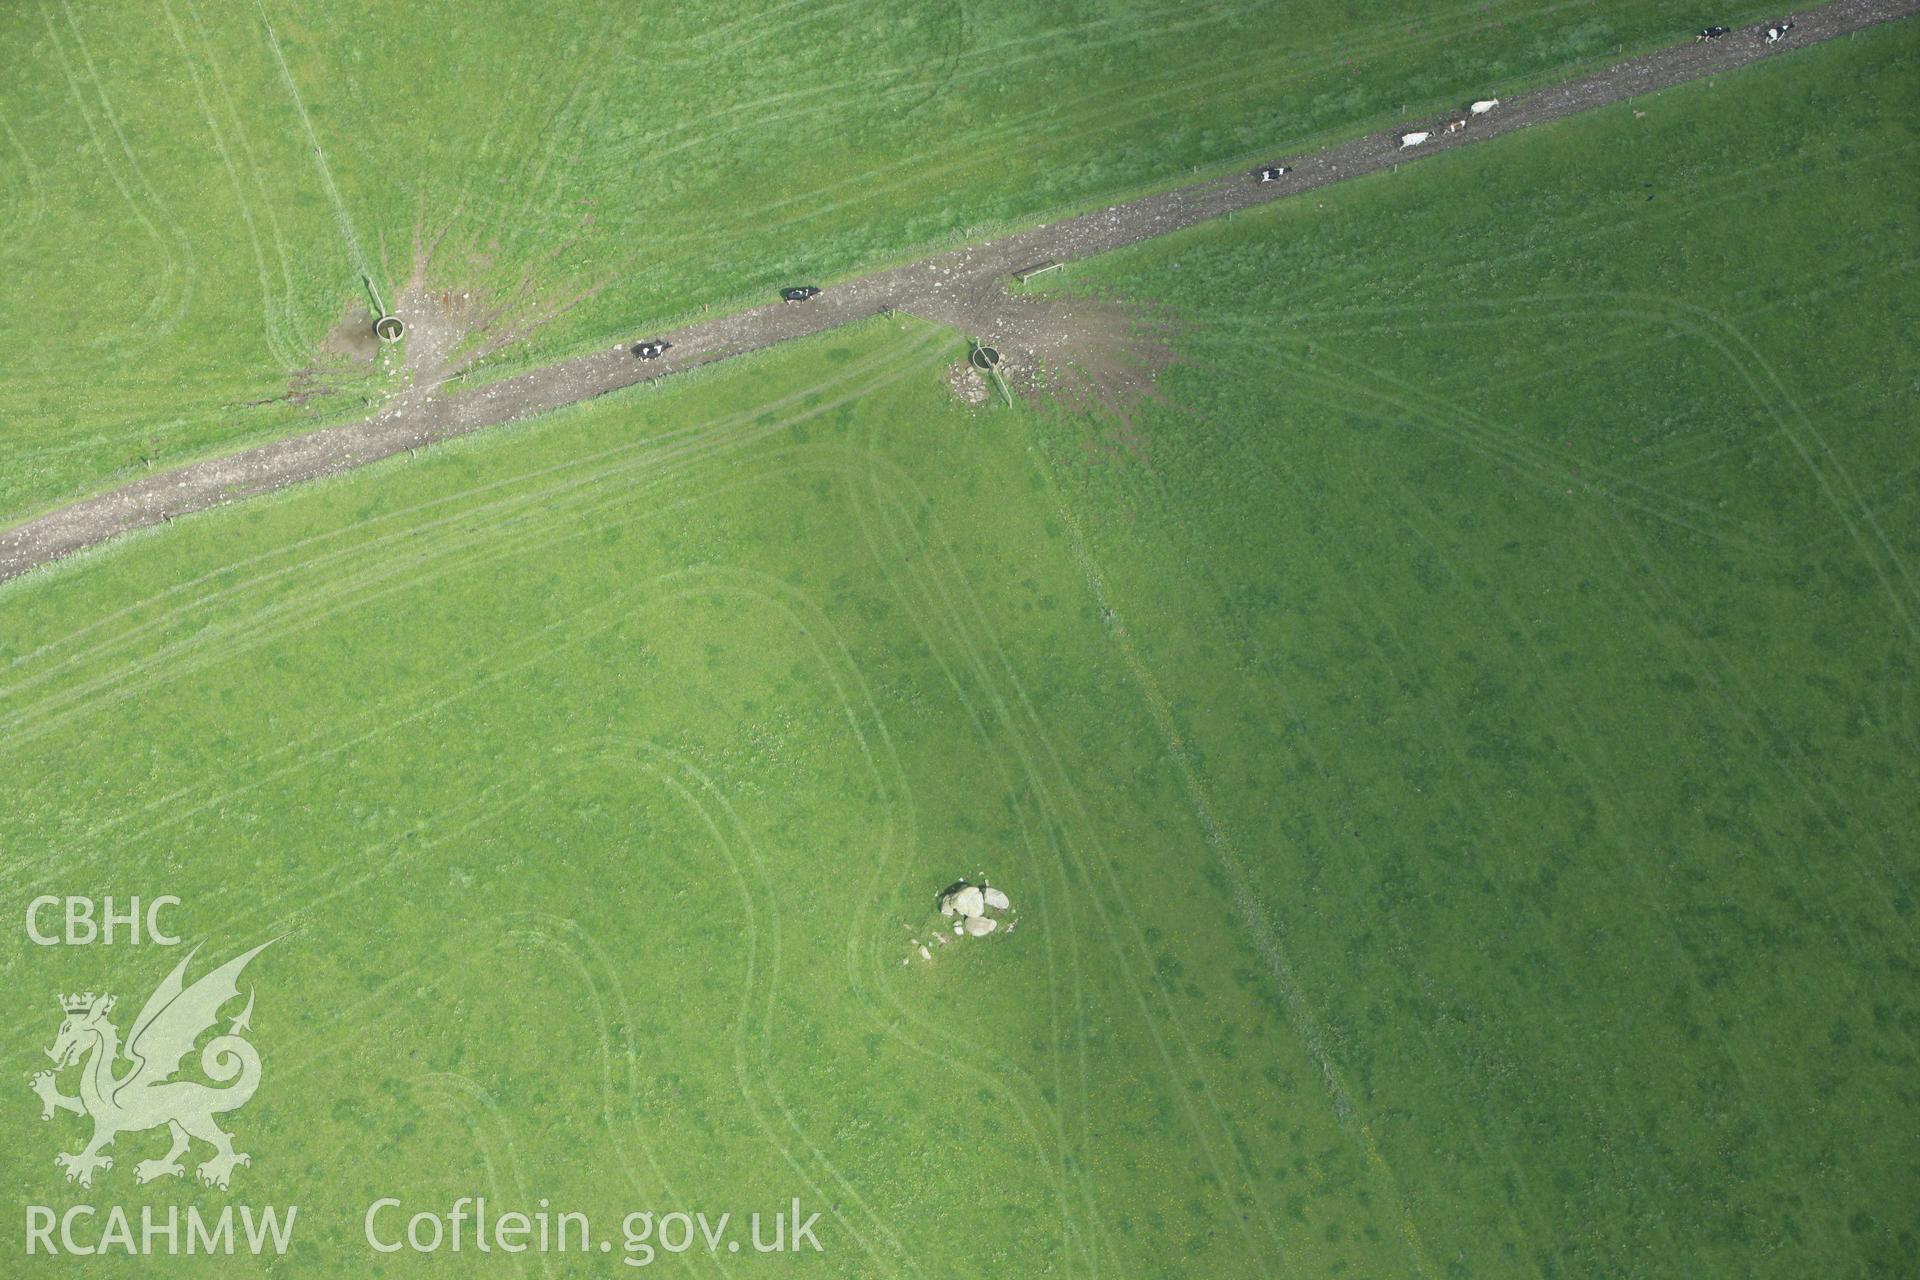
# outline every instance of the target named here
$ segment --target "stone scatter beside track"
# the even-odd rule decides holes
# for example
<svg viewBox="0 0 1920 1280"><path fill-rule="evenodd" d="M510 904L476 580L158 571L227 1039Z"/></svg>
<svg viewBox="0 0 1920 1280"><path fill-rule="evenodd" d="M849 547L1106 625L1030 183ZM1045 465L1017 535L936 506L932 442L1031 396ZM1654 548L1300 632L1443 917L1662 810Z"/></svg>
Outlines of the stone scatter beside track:
<svg viewBox="0 0 1920 1280"><path fill-rule="evenodd" d="M665 358L635 359L629 342L471 389L447 383L418 385L365 419L173 469L48 513L0 533L0 582L140 527L335 473L482 428L528 417L622 388L890 311L906 312L989 340L1007 355L1009 372L1052 363L1070 346L1075 303L1017 296L1005 287L1013 272L1040 262L1076 260L1392 166L1721 72L1920 11L1920 0L1837 0L1821 8L1794 15L1791 38L1768 45L1763 22L1708 43L1686 42L1535 93L1509 98L1456 132L1444 132L1447 118L1409 122L1320 152L1272 159L1291 168L1282 180L1262 183L1241 171L833 285L803 304L778 302L655 336L672 345ZM1415 150L1402 150L1400 136L1420 129L1433 134Z"/></svg>

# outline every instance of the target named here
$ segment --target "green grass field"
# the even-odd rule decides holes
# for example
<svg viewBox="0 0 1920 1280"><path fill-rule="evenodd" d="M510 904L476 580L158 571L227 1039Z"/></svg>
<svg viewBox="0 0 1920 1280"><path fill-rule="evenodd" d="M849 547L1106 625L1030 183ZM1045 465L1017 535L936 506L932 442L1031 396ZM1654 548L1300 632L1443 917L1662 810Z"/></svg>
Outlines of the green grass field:
<svg viewBox="0 0 1920 1280"><path fill-rule="evenodd" d="M442 1211L461 1195L584 1211L608 1234L626 1209L769 1210L795 1196L823 1213L818 1256L659 1259L667 1272L913 1277L1880 1277L1915 1268L1913 831L1918 827L1914 455L1915 34L1908 24L1318 194L1078 268L1058 286L1170 304L1183 359L1131 425L1035 407L966 411L944 385L961 337L909 321L874 322L162 529L0 588L0 909L16 921L36 893L180 894L176 923L216 961L289 930L249 971L265 1084L229 1121L255 1159L226 1193L129 1176L165 1140L131 1135L92 1192L65 1186L51 1160L85 1131L71 1115L42 1126L25 1083L58 1025L57 990L113 989L127 1018L179 954L131 947L0 950L0 1020L15 1091L0 1176L14 1203L299 1204L298 1236L278 1275L541 1274L538 1261L371 1254L360 1217L376 1196ZM902 966L942 884L985 869L1021 906L1019 932ZM75 1274L201 1274L200 1260L60 1260ZM553 1274L618 1274L618 1257L550 1258Z"/></svg>
<svg viewBox="0 0 1920 1280"><path fill-rule="evenodd" d="M1920 356L1913 343L1920 198L1914 113L1920 42L1906 27L1800 55L1791 64L1651 99L1102 261L1079 284L1164 300L1188 317L1187 364L1161 379L1172 406L1124 432L1079 423L1054 427L1047 446L1144 671L1157 673L1222 828L1262 878L1306 1004L1407 1195L1435 1264L1464 1256L1466 1275L1896 1275L1915 1267L1914 1069L1914 831L1920 827L1916 451Z"/></svg>
<svg viewBox="0 0 1920 1280"><path fill-rule="evenodd" d="M1620 0L1604 9L1522 0L1435 9L1406 0L1357 8L1327 0L1301 4L957 6L911 14L878 0L808 6L569 4L563 18L497 2L398 4L163 0L157 7L35 0L0 14L0 258L9 306L0 315L0 521L163 465L360 413L396 379L328 352L324 335L365 300L363 273L390 303L431 245L430 283L509 308L501 328L530 330L495 363L522 364L634 337L705 308L765 301L779 285L845 275L995 227L1023 224L1217 167L1582 68L1626 50L1672 43L1698 22L1679 0ZM1744 3L1722 17L1763 17Z"/></svg>

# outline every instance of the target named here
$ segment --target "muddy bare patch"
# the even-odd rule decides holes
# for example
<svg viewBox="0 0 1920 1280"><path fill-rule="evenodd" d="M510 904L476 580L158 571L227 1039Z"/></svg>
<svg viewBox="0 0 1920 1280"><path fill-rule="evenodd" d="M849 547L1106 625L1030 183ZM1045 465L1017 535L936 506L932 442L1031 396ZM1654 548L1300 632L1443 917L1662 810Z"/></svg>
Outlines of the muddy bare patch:
<svg viewBox="0 0 1920 1280"><path fill-rule="evenodd" d="M990 392L984 375L965 359L953 361L949 369L949 386L954 396L965 404L976 406L985 404L989 398Z"/></svg>
<svg viewBox="0 0 1920 1280"><path fill-rule="evenodd" d="M1058 294L1015 294L998 279L971 280L961 287L940 287L910 306L915 313L959 329L998 349L1002 376L1024 397L1051 399L1074 412L1106 416L1119 423L1128 440L1140 440L1133 421L1145 403L1166 401L1158 383L1162 373L1179 360L1172 341L1176 328L1173 314L1164 308L1120 299Z"/></svg>
<svg viewBox="0 0 1920 1280"><path fill-rule="evenodd" d="M282 402L304 407L314 400L335 394L348 384L368 376L375 362L379 344L372 331L373 316L366 305L354 302L345 308L336 324L322 337L313 353L313 363L291 370L283 394L246 402L246 408Z"/></svg>
<svg viewBox="0 0 1920 1280"><path fill-rule="evenodd" d="M472 289L430 289L421 275L414 276L395 298L396 313L408 324L405 341L405 365L421 383L434 384L456 374L477 358L493 325L499 320L499 309L479 299Z"/></svg>
<svg viewBox="0 0 1920 1280"><path fill-rule="evenodd" d="M320 347L321 354L359 365L371 365L377 354L379 342L373 332L372 326L375 318L365 303L355 303L348 306L337 323L322 339Z"/></svg>
<svg viewBox="0 0 1920 1280"><path fill-rule="evenodd" d="M314 367L296 369L289 379L286 400L295 405L304 406L311 400L333 394L339 389L322 370Z"/></svg>
<svg viewBox="0 0 1920 1280"><path fill-rule="evenodd" d="M598 293L609 280L548 282L547 277L574 242L562 241L511 278L503 279L490 270L502 245L497 235L481 245L479 229L466 225L458 208L429 236L424 215L413 229L410 273L393 298L393 311L406 323L405 364L416 388L431 388L472 368L476 363L510 348Z"/></svg>
<svg viewBox="0 0 1920 1280"><path fill-rule="evenodd" d="M1143 406L1169 403L1160 385L1161 375L1181 359L1173 344L1176 327L1172 313L1162 308L1103 299L1075 298L1055 300L1048 313L1050 339L1036 346L1039 365L1032 389L1049 395L1071 411L1110 418L1118 424L1118 434L1144 459L1145 447L1135 422Z"/></svg>
<svg viewBox="0 0 1920 1280"><path fill-rule="evenodd" d="M314 399L335 394L340 390L339 379L315 365L295 370L289 377L285 394L242 402L242 407L250 408L279 403L305 407Z"/></svg>

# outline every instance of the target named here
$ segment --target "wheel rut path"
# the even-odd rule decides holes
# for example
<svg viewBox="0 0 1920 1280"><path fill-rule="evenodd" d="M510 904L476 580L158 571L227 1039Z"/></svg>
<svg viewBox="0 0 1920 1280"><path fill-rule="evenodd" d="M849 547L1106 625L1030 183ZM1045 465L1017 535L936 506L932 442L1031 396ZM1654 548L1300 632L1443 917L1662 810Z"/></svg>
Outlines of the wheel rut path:
<svg viewBox="0 0 1920 1280"><path fill-rule="evenodd" d="M170 469L0 531L0 583L138 528L348 470L400 453L881 314L900 311L976 334L1006 351L1032 350L1037 336L1023 331L1045 321L1005 287L1013 272L1042 262L1071 262L1312 190L1713 75L1920 12L1920 0L1836 0L1818 9L1787 15L1795 25L1786 40L1768 46L1762 24L1741 28L1714 42L1688 42L1614 65L1591 75L1509 100L1450 135L1443 119L1414 121L1316 152L1272 160L1293 170L1277 182L1260 184L1240 171L831 285L809 302L771 304L659 334L673 345L665 358L642 362L625 343L469 389L448 383L415 386L366 418ZM1418 148L1402 149L1399 136L1420 129L1432 135Z"/></svg>

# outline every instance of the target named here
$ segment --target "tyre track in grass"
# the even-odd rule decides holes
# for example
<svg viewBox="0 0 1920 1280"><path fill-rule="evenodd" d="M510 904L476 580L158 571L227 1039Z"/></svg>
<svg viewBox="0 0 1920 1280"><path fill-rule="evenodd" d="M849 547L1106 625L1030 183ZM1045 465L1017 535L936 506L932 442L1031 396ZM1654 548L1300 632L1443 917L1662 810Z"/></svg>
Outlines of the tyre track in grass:
<svg viewBox="0 0 1920 1280"><path fill-rule="evenodd" d="M159 283L139 322L129 327L104 353L96 342L87 355L93 362L132 363L138 355L181 324L190 305L195 273L190 244L146 177L126 137L74 19L71 7L61 0L68 34L63 36L52 12L42 5L48 47L54 55L100 166L124 201L130 215L154 243ZM117 148L117 159L94 115L97 109ZM75 51L69 55L67 41L72 43ZM85 85L77 66L87 74ZM89 95L97 107L88 107Z"/></svg>
<svg viewBox="0 0 1920 1280"><path fill-rule="evenodd" d="M251 247L262 298L262 323L264 342L275 361L288 368L297 367L302 352L287 338L275 307L270 273L255 216L231 149L221 128L183 31L170 5L163 0L162 11L178 48L197 102L234 193L236 204ZM202 54L211 69L212 61L210 50ZM284 243L279 243L280 250L284 267ZM258 175L256 167L253 176L257 185Z"/></svg>
<svg viewBox="0 0 1920 1280"><path fill-rule="evenodd" d="M1091 885L1104 873L1116 905L1110 914L1096 894L1087 900L1105 935L1118 940L1111 955L1145 1018L1149 1034L1169 1080L1182 1078L1175 1058L1184 1058L1191 1070L1204 1074L1201 1056L1179 1016L1167 982L1148 965L1142 978L1128 964L1130 955L1151 956L1142 922L1106 866L1085 851L1091 843L1092 811L1048 735L1045 723L1008 660L1001 639L954 556L952 543L929 513L925 527L925 555L912 555L913 510L931 513L931 503L908 476L896 476L899 488L918 497L888 528L884 503L876 492L874 514L902 560L912 558L926 608L922 614L902 592L901 600L925 634L943 633L957 649L958 669L941 660L955 691L987 741L1004 741L1046 825L1062 864ZM1237 1141L1235 1130L1209 1087L1199 1103L1182 1095L1181 1104L1198 1145L1221 1185L1252 1187L1256 1180ZM1255 1257L1289 1275L1296 1274L1268 1206L1250 1193L1245 1203L1260 1213L1268 1234L1263 1242L1242 1214L1238 1225ZM1224 1165L1239 1161L1241 1182L1230 1180ZM968 682L979 690L979 706L965 694ZM1164 1031L1152 995L1164 1009ZM1272 1261L1263 1255L1263 1244L1272 1246Z"/></svg>
<svg viewBox="0 0 1920 1280"><path fill-rule="evenodd" d="M96 697L130 696L148 684L127 685L127 680L158 681L179 678L186 660L216 660L197 637L186 635L141 659L127 660L125 645L168 634L166 628L189 625L221 602L249 599L292 575L326 573L327 586L303 592L298 603L264 605L272 614L306 626L335 609L368 603L360 580L389 581L389 550L412 545L417 562L398 586L421 582L428 567L419 552L438 554L443 534L456 553L481 542L485 529L528 525L529 514L613 485L630 494L699 461L735 450L872 394L912 371L898 366L921 350L917 344L904 357L892 352L858 363L775 401L615 447L506 480L470 487L353 525L351 538L327 535L293 544L294 559L273 555L244 558L149 598L160 610L137 621L129 609L112 616L130 619L130 627L77 651L67 645L95 631L91 624L28 658L39 667L19 683L0 687L0 702L44 683L51 666L83 661L110 669L84 688L69 687L57 694L30 697L10 715L0 715L0 739L14 749L48 727L47 715L82 711L74 696L97 709ZM273 634L258 622L244 629L207 637L227 658L273 639ZM245 576L216 586L216 578L237 571ZM422 545L414 540L430 536L437 541ZM816 393L828 398L807 404Z"/></svg>
<svg viewBox="0 0 1920 1280"><path fill-rule="evenodd" d="M1217 814L1206 778L1174 714L1173 707L1139 651L1114 603L1081 529L1049 474L1047 481L1051 507L1068 532L1068 545L1094 599L1098 602L1131 679L1163 741L1204 838L1226 880L1230 905L1278 991L1290 1026L1318 1070L1335 1120L1363 1155L1369 1175L1384 1193L1384 1214L1397 1219L1417 1275L1427 1280L1435 1274L1400 1180L1381 1153L1367 1114L1358 1104L1329 1043L1329 1034L1309 999L1286 948L1281 928L1255 890L1233 836Z"/></svg>
<svg viewBox="0 0 1920 1280"><path fill-rule="evenodd" d="M902 568L887 575L895 594L935 660L984 747L996 747L1005 729L1014 731L1010 746L992 751L995 769L1007 794L1023 791L1042 832L1024 845L1032 861L1027 865L1041 910L1052 970L1051 938L1058 930L1047 926L1046 895L1038 889L1050 872L1058 877L1067 945L1077 955L1072 932L1072 886L1078 866L1070 857L1067 823L1033 771L1030 749L1006 713L1005 700L953 600L953 592L964 589L948 538L931 519L920 526L914 513L931 513L930 502L911 477L883 463L880 451L868 443L866 480L855 513L877 564L897 563ZM1076 1178L1085 1201L1086 1224L1067 1215L1065 1243L1082 1248L1090 1275L1099 1275L1100 1246L1113 1250L1112 1234L1100 1215L1098 1197L1085 1172L1092 1147L1086 1105L1092 1093L1087 1082L1087 1016L1084 993L1076 979L1076 1052L1080 1068L1080 1119ZM1126 966L1127 952L1116 948L1128 989L1138 997L1138 983ZM1058 1178L1063 1184L1069 1173L1063 1162ZM1149 1032L1159 1044L1158 1026L1148 1026ZM1062 1130L1063 1159L1069 1138ZM1024 811L1020 816L1023 831L1028 830ZM1197 1138L1205 1143L1206 1133L1196 1129ZM1072 1253L1065 1259L1071 1276Z"/></svg>
<svg viewBox="0 0 1920 1280"><path fill-rule="evenodd" d="M1050 1041L1055 1044L1053 1075L1058 1102L1048 1103L1042 1085L1033 1076L929 1017L895 990L890 946L900 940L885 925L902 923L887 914L882 886L900 887L910 852L920 846L916 804L900 755L871 687L843 640L835 640L856 684L873 739L859 725L851 696L840 691L878 793L889 797L887 827L863 899L870 904L848 941L848 975L863 1004L879 1018L882 1032L910 1052L977 1081L999 1095L1038 1153L1049 1152L1042 1128L1052 1137L1050 1180L1061 1208L1062 1275L1074 1276L1076 1258L1084 1258L1088 1277L1099 1276L1097 1245L1088 1242L1091 1234L1112 1247L1081 1162L1087 1147L1082 1108L1082 1136L1076 1148L1065 1111L1073 1106L1059 1067L1058 971L1052 946L1054 910L1040 875L1030 885L1029 913L1037 911L1048 969ZM882 466L872 434L829 467L840 478L867 551L951 684L969 720L980 729L980 716L943 654L944 633L915 611L901 578L920 579L926 573L882 547L882 507L889 503L909 510L924 505L924 498L904 475ZM1043 864L1023 814L1019 843L1036 868ZM1004 784L1012 784L1002 754L991 754ZM1078 1006L1084 1101L1084 1006ZM887 528L887 543L897 542L893 529Z"/></svg>
<svg viewBox="0 0 1920 1280"><path fill-rule="evenodd" d="M1443 120L1414 121L1310 154L1282 158L1294 171L1279 183L1257 184L1236 172L839 283L808 304L772 304L665 333L674 354L659 361L637 362L623 344L473 388L447 383L413 388L366 419L185 465L49 512L0 533L0 582L136 529L361 466L424 445L538 414L636 384L895 310L967 326L1015 352L1035 333L1003 283L1012 271L1041 261L1074 261L1401 164L1723 72L1920 12L1920 0L1838 0L1794 16L1794 33L1777 47L1765 44L1762 24L1742 28L1713 43L1686 42L1508 102L1455 135L1442 132ZM1423 128L1433 134L1421 148L1403 153L1398 135Z"/></svg>
<svg viewBox="0 0 1920 1280"><path fill-rule="evenodd" d="M32 233L44 216L46 204L45 186L39 170L3 111L0 111L0 132L14 156L0 172L6 196L0 207L5 213L0 222L0 261L22 253Z"/></svg>
<svg viewBox="0 0 1920 1280"><path fill-rule="evenodd" d="M323 147L318 137L271 20L260 0L256 0L256 7L267 46L309 144L317 172L353 269L365 280L373 277L372 267L361 246L351 215L337 187Z"/></svg>
<svg viewBox="0 0 1920 1280"><path fill-rule="evenodd" d="M493 682L494 677L463 667L433 687L436 695L444 690L449 696L411 703L391 701L371 709L342 732L316 734L303 741L294 741L256 761L261 767L244 783L207 794L185 789L161 798L141 811L152 819L144 827L149 834L169 828L253 791L317 767L362 744L380 740L393 724L416 719L459 701L467 693ZM320 594L323 612L287 622L282 635L343 609L364 606L379 596L421 585L444 573L495 563L504 555L541 554L583 534L579 531L552 534L553 512L529 522L518 519L506 550L485 551L484 545L498 542L501 529L497 521L482 522L470 530L452 529L442 548L424 547L411 564L400 566L403 576L398 585L377 577L358 583L352 574L342 579L337 566L324 566L330 589ZM563 650L579 647L575 639L552 640L553 628L547 628L510 650L511 672L519 672ZM610 597L605 607L569 620L570 627L587 623L582 638L589 639L605 629L598 620L631 611L622 595ZM604 502L578 507L579 521L596 529L607 527L603 518L593 522ZM825 413L858 394L858 390L807 411L809 417ZM124 824L118 819L89 829L89 840ZM675 503L650 508L650 515L670 514ZM789 420L767 427L769 435L791 424ZM644 514L614 521L618 525L650 517ZM110 848L118 851L129 847L125 836ZM634 491L629 481L621 490L629 501ZM10 731L4 735L11 747L20 735ZM484 553L476 557L468 553L478 545ZM316 563L307 568L317 574L324 567ZM265 642L260 635L252 635L249 642Z"/></svg>

